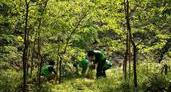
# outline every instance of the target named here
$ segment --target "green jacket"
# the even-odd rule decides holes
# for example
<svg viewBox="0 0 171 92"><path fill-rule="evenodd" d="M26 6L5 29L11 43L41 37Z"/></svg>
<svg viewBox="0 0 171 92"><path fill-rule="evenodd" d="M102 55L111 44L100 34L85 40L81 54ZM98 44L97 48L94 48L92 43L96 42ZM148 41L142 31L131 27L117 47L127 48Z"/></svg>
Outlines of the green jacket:
<svg viewBox="0 0 171 92"><path fill-rule="evenodd" d="M79 62L79 65L82 69L82 74L85 75L87 70L88 70L89 64L89 63L88 59L85 58Z"/></svg>
<svg viewBox="0 0 171 92"><path fill-rule="evenodd" d="M52 65L44 65L41 70L41 75L45 76L49 76L52 72L54 70Z"/></svg>
<svg viewBox="0 0 171 92"><path fill-rule="evenodd" d="M98 50L94 50L95 56L95 62L93 63L96 63L105 62L106 58L105 57L103 52L102 54L102 52Z"/></svg>
<svg viewBox="0 0 171 92"><path fill-rule="evenodd" d="M87 59L85 57L84 59L80 61L79 66L83 68L87 68L89 63Z"/></svg>

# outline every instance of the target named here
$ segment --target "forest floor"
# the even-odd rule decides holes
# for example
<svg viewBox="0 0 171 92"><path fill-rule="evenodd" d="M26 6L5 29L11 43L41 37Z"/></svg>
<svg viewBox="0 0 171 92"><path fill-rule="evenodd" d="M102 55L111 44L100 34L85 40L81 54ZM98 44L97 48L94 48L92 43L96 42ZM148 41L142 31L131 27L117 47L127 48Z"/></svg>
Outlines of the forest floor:
<svg viewBox="0 0 171 92"><path fill-rule="evenodd" d="M95 70L92 76L94 76L95 77L90 79L86 78L81 78L81 77L70 79L65 79L62 84L50 83L45 83L45 88L47 87L51 90L47 92L133 92L134 92L133 75L132 71L129 79L130 80L125 82L123 78L122 67L115 67L117 68L112 68L106 71L107 77L107 78L96 79L95 76ZM170 79L171 81L171 72L169 71L167 75L164 75L160 73L161 64L155 63L151 63L147 64L139 64L138 67L137 71L138 79L138 91L136 92L143 92L144 88L159 88L164 85L166 85L163 87L167 88L168 82ZM157 81L156 79L157 77ZM48 91L44 91L46 92ZM152 86L149 86L150 85Z"/></svg>
<svg viewBox="0 0 171 92"><path fill-rule="evenodd" d="M134 84L133 79L134 81L132 69L131 70L129 81L124 81L122 67L116 67L114 68L108 69L107 72L106 70L107 78L96 79L95 76L95 69L93 72L91 76L92 77L93 75L93 78L90 79L88 78L77 76L78 77L73 77L73 75L67 77L70 77L68 78L64 78L61 84L55 83L55 81L54 80L46 82L45 81L42 83L42 87L43 86L41 91L36 91L37 89L37 85L36 83L30 84L28 89L30 89L29 92L134 92L133 90ZM168 85L168 84L171 79L171 69L168 70L168 74L166 75L165 76L162 72L161 74L162 64L150 62L148 63L143 63L137 64L137 73L138 87L138 91L136 92L148 92L146 91L141 91L143 88L143 90L150 89L160 90L161 87L163 87L167 89L171 84ZM0 92L16 92L15 90L19 88L21 83L22 75L22 71L18 71L11 69L4 70L2 70L0 71L2 74L0 77ZM127 71L128 76L126 77L129 77L129 72ZM171 66L171 63L168 63L169 66ZM158 92L156 91L148 91L151 92ZM171 92L171 91L167 91L170 92Z"/></svg>
<svg viewBox="0 0 171 92"><path fill-rule="evenodd" d="M113 69L110 69L106 71L107 77L108 78L94 79L96 78L91 79L85 78L77 78L67 81L67 80L62 83L63 84L56 85L50 84L52 89L52 92L121 92L117 89L121 89L119 88L122 81L122 76L121 76L122 74L121 69L111 68ZM93 76L95 76L94 74Z"/></svg>

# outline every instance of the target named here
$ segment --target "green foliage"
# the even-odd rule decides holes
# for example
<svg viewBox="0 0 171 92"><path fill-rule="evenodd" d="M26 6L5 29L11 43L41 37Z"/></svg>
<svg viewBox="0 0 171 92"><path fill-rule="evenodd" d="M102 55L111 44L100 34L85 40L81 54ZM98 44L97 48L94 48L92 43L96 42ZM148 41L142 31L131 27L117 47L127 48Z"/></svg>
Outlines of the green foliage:
<svg viewBox="0 0 171 92"><path fill-rule="evenodd" d="M20 88L21 80L21 72L20 72L13 70L7 70L5 71L1 70L0 73L1 71L0 80L0 89L1 87L0 92L16 92L18 88L19 89Z"/></svg>
<svg viewBox="0 0 171 92"><path fill-rule="evenodd" d="M65 78L73 77L72 57L76 57L76 61L79 61L86 56L86 51L93 48L93 43L95 40L99 40L98 46L104 50L106 57L115 62L116 58L123 59L125 51L126 34L125 27L125 18L123 4L123 0L49 0L45 10L42 14L44 0L31 0L29 4L28 20L29 42L29 59L28 63L30 64L32 60L30 56L33 56L33 67L35 72L31 75L36 75L38 67L37 56L37 46L38 32L40 32L40 38L41 52L42 56L46 54L57 63L62 59L62 63ZM170 0L130 0L130 15L133 38L138 48L138 66L137 70L139 87L144 89L153 88L155 85L157 89L160 89L160 84L163 84L164 89L166 86L167 80L158 74L162 66L158 63L154 63L159 55L165 47L169 47L166 53L162 53L165 61L169 61L171 56L169 39L171 39L171 14L171 4ZM25 4L23 0L1 0L0 3L0 69L8 71L2 71L3 75L0 75L2 89L0 91L5 91L14 92L20 81L19 80L22 75L13 70L16 66L20 72L22 63L21 64L24 35ZM109 79L103 79L95 81L79 79L77 80L69 80L65 83L57 86L49 83L43 85L42 92L53 91L60 90L68 91L103 92L122 91L130 89L132 92L133 86L133 76L130 77L131 82L128 86L128 82L122 81L122 70L117 69L112 71ZM159 81L154 81L156 77ZM40 19L41 20L40 27L39 25ZM170 75L166 77L170 79ZM89 75L92 76L94 73ZM7 88L11 87L11 89Z"/></svg>
<svg viewBox="0 0 171 92"><path fill-rule="evenodd" d="M32 91L30 92L55 92L53 91L52 90L53 84L46 82L48 83L43 83L41 86L41 90L36 84L34 85L31 84L30 90Z"/></svg>
<svg viewBox="0 0 171 92"><path fill-rule="evenodd" d="M165 92L166 88L167 90L168 84L168 80L166 80L165 76L163 76L157 73L158 74L150 74L148 75L148 79L146 79L146 81L141 85L143 85L142 89L143 88L145 92Z"/></svg>
<svg viewBox="0 0 171 92"><path fill-rule="evenodd" d="M122 81L122 82L119 87L120 87L120 90L122 90L123 92L132 92L130 91L132 88L131 89L128 81ZM132 86L131 86L132 87Z"/></svg>

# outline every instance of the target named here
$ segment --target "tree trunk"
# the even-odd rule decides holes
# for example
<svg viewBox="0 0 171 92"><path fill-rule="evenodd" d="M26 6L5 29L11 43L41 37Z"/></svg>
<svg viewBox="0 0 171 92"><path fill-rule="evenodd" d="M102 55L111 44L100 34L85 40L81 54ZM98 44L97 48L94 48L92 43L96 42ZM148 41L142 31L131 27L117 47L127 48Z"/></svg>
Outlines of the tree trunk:
<svg viewBox="0 0 171 92"><path fill-rule="evenodd" d="M62 57L60 56L59 69L59 84L62 83Z"/></svg>
<svg viewBox="0 0 171 92"><path fill-rule="evenodd" d="M58 63L59 59L58 59L56 66L56 80L55 80L58 84L59 78L59 61Z"/></svg>
<svg viewBox="0 0 171 92"><path fill-rule="evenodd" d="M129 16L129 1L128 0L124 0L124 4L125 16L126 23L127 33L126 48L125 60L123 61L128 62L126 61L130 62L128 64L129 64L128 68L129 70L128 79L130 79L131 67L131 38L132 40L131 33L130 21ZM124 63L126 64L128 63ZM126 65L125 66L126 68Z"/></svg>
<svg viewBox="0 0 171 92"><path fill-rule="evenodd" d="M126 5L126 14L125 12L126 16L126 22L128 34L128 54L129 68L129 78L130 80L131 66L131 38L132 40L131 33L130 21L129 14L129 2L130 1L126 0L125 5L126 3L125 7Z"/></svg>
<svg viewBox="0 0 171 92"><path fill-rule="evenodd" d="M29 63L30 60L31 55L30 57L31 53L30 55L31 52L31 47L30 49L28 45L27 57L28 57L27 65L26 68L27 66L26 71L28 76L29 76L29 72L30 62Z"/></svg>
<svg viewBox="0 0 171 92"><path fill-rule="evenodd" d="M38 56L39 66L38 71L39 69L38 74L38 82L39 90L41 90L41 77L40 79L41 75L41 70L43 62L41 56L41 37L40 39L41 36L40 35L41 31L40 33L41 30L42 18L43 15L47 5L48 1L49 0L47 0L43 2L42 0L42 5L40 5L39 9L40 7L40 16L41 18L38 18L38 29L37 27L38 33Z"/></svg>
<svg viewBox="0 0 171 92"><path fill-rule="evenodd" d="M59 69L60 71L59 67L60 55L59 56L60 52L60 47L61 49L60 43L58 44L57 53L57 57L58 55L56 66L56 80L54 81L59 82ZM59 36L58 39L59 43L60 41L59 40Z"/></svg>
<svg viewBox="0 0 171 92"><path fill-rule="evenodd" d="M134 92L137 92L137 86L138 88L137 81L137 74L136 70L137 58L138 51L136 46L134 42L132 40L133 48L133 68L134 72L133 70L134 78Z"/></svg>
<svg viewBox="0 0 171 92"><path fill-rule="evenodd" d="M133 61L133 67L134 81L134 92L137 92L137 75L136 70L137 56L137 49L135 44L132 38L131 29L130 22L129 13L130 15L129 8L129 1L127 0L126 1L124 0L125 4L126 9L125 7L126 12L125 10L126 18L126 22L128 34L128 46L129 60L129 78L130 80L131 68L131 43L133 46L133 56L134 54Z"/></svg>
<svg viewBox="0 0 171 92"><path fill-rule="evenodd" d="M34 56L35 44L36 41L34 41L33 46L31 52L31 63L30 68L31 66L30 71L30 75L32 78L32 74L34 67L34 62L33 64Z"/></svg>
<svg viewBox="0 0 171 92"><path fill-rule="evenodd" d="M41 77L40 79L41 75L41 71L42 63L43 63L41 59L41 51L40 53L41 49L40 44L41 44L40 39L41 41L40 36L40 32L38 32L38 60L39 64L38 71L39 69L38 78L38 85L41 90Z"/></svg>
<svg viewBox="0 0 171 92"><path fill-rule="evenodd" d="M124 79L126 82L127 78L127 67L128 55L128 34L126 37L126 50L123 63L123 69Z"/></svg>
<svg viewBox="0 0 171 92"><path fill-rule="evenodd" d="M27 92L27 69L28 55L28 49L29 41L28 43L29 39L29 36L27 26L28 28L28 18L29 6L29 2L28 4L27 0L25 0L25 10L26 8L25 15L25 24L24 39L24 43L23 58L22 57L23 65L23 92Z"/></svg>

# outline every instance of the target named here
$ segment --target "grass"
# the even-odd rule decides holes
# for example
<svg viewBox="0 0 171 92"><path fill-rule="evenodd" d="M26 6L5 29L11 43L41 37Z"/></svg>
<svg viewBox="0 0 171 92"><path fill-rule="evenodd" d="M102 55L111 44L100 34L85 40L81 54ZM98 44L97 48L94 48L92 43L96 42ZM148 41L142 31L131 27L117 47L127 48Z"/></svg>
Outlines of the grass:
<svg viewBox="0 0 171 92"><path fill-rule="evenodd" d="M128 82L123 81L123 77L122 68L113 68L106 71L107 73L107 78L99 79L98 80L94 79L90 79L79 77L71 79L65 79L63 83L60 84L50 83L49 82L43 83L43 87L41 92L123 92L124 89L125 91L126 92L133 92L133 75L131 71L130 75L131 74L129 86L128 87ZM153 87L154 88L159 87L164 84L169 80L171 80L171 74L170 69L168 75L162 75L160 72L162 65L157 63L149 62L148 64L144 63L138 64L137 68L138 88L138 92L144 92L143 90L147 88L148 87L149 88ZM20 83L22 82L21 77L22 77L21 72L17 72L13 70L5 70L7 71L2 71L0 72L4 75L0 75L0 92L4 92L6 91L11 92L15 92L15 90ZM93 76L95 76L95 72L94 70ZM32 92L36 92L33 88ZM156 77L159 80L155 80ZM166 88L168 85L166 83ZM171 66L170 62L169 65ZM10 91L9 89L10 87Z"/></svg>
<svg viewBox="0 0 171 92"><path fill-rule="evenodd" d="M117 89L121 83L122 78L123 77L119 75L121 75L121 71L119 71L115 69L109 69L111 70L107 70L107 78L97 79L99 80L94 79L80 78L74 79L69 81L65 81L64 83L57 85L51 85L53 86L52 88L52 92L112 92L110 91L114 92L114 90L117 90ZM115 91L117 92L119 91Z"/></svg>
<svg viewBox="0 0 171 92"><path fill-rule="evenodd" d="M131 73L130 82L128 87L128 82L123 81L123 79L122 68L113 68L108 70L107 71L107 78L99 79L98 80L94 79L79 78L70 80L64 81L64 83L57 85L52 85L52 92L124 92L133 92L133 75L131 71ZM145 88L143 88L145 84L144 83L152 82L153 80L150 80L149 82L149 78L150 78L156 74L160 75L159 77L160 79L160 76L164 76L166 75L161 75L159 70L162 66L161 65L157 63L153 63L145 64L141 63L143 64L138 64L137 68L138 84L138 92L144 92L143 89ZM171 72L170 71L166 77L164 77L168 80L171 79L171 75L170 77ZM157 81L155 85L157 86L159 85L160 87L160 82L162 83L162 80L160 81L154 80L155 81ZM152 87L154 87L153 85Z"/></svg>

